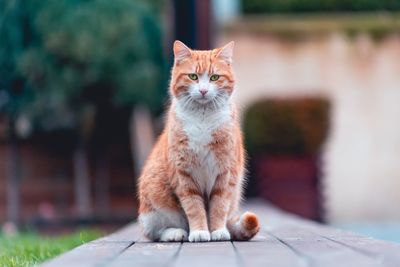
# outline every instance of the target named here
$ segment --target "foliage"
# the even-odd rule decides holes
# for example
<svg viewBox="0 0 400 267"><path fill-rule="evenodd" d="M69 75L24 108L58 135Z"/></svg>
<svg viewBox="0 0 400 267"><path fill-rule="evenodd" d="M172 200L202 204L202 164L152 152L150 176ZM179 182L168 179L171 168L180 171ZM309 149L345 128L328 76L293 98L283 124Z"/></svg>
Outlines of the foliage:
<svg viewBox="0 0 400 267"><path fill-rule="evenodd" d="M400 0L354 0L350 1L346 0L242 0L243 11L246 13L275 13L298 12L319 12L356 11L387 11L400 10Z"/></svg>
<svg viewBox="0 0 400 267"><path fill-rule="evenodd" d="M15 117L18 111L32 99L32 92L27 90L24 87L24 80L21 73L17 69L17 60L23 51L25 38L23 12L21 9L17 9L17 5L16 1L0 0L0 84L0 111L8 113L11 117Z"/></svg>
<svg viewBox="0 0 400 267"><path fill-rule="evenodd" d="M228 24L225 29L228 31L240 31L248 33L270 35L278 37L283 40L293 41L302 40L309 38L325 36L332 33L339 32L346 34L350 38L357 36L361 33L367 34L373 38L373 40L378 41L392 34L398 34L400 31L400 12L392 12L390 13L329 13L285 14L273 14L266 16L249 16L242 20Z"/></svg>
<svg viewBox="0 0 400 267"><path fill-rule="evenodd" d="M42 237L35 233L18 234L17 236L8 237L0 235L0 266L16 267L29 266L39 263L54 257L75 247L82 244L98 238L101 234L97 231L89 230L91 231L82 231L69 235L57 237Z"/></svg>
<svg viewBox="0 0 400 267"><path fill-rule="evenodd" d="M23 113L39 127L47 129L79 127L84 119L91 116L102 102L110 102L115 106L131 106L142 102L157 110L161 105L165 89L165 65L162 53L160 24L156 8L159 1L107 0L33 0L29 1L3 0L2 4L5 8L1 17L3 21L0 31L0 38L5 41L0 45L0 61L4 67L0 68L0 77L7 77L1 86L2 93L10 99L9 104L16 99L14 85L18 81L20 98L30 99L14 109L16 112Z"/></svg>
<svg viewBox="0 0 400 267"><path fill-rule="evenodd" d="M245 123L244 128L247 148L250 154L259 154L266 153L276 155L286 154L309 155L314 155L318 153L327 135L329 122L329 104L326 100L320 99L299 99L297 100L267 100L256 103L249 108L245 115Z"/></svg>

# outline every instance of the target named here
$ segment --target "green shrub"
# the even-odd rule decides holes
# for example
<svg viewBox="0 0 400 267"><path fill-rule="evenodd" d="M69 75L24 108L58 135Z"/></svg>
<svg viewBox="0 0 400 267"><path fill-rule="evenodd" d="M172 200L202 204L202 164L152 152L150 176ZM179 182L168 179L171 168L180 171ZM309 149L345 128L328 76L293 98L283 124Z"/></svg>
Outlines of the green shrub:
<svg viewBox="0 0 400 267"><path fill-rule="evenodd" d="M346 0L243 0L242 5L244 13L275 13L298 12L316 12L320 11L327 12L352 11L369 11L400 10L400 0L354 0L350 1Z"/></svg>
<svg viewBox="0 0 400 267"><path fill-rule="evenodd" d="M0 103L0 112L5 112L16 117L23 115L33 122L35 128L50 130L61 128L79 128L86 110L101 107L105 101L116 108L129 107L139 103L148 105L154 112L159 112L163 107L168 72L162 48L162 26L159 12L162 8L160 0L89 0L39 0L23 1L5 0L0 2L0 87L0 92L8 102Z"/></svg>
<svg viewBox="0 0 400 267"><path fill-rule="evenodd" d="M285 154L308 155L314 155L318 153L326 137L329 124L329 101L322 99L301 99L297 100L267 100L256 103L249 108L245 115L244 130L247 148L250 154L254 155L261 154L267 154L280 155Z"/></svg>

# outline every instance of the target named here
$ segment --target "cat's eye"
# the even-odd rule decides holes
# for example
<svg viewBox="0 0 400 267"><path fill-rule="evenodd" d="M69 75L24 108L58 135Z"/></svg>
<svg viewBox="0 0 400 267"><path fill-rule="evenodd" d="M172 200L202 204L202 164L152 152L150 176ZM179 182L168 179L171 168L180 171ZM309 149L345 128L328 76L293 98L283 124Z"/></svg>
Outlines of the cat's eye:
<svg viewBox="0 0 400 267"><path fill-rule="evenodd" d="M210 80L213 81L217 81L218 80L220 76L216 74L212 74L214 75L211 75Z"/></svg>
<svg viewBox="0 0 400 267"><path fill-rule="evenodd" d="M188 77L192 80L198 80L198 75L193 73L189 74L188 73Z"/></svg>

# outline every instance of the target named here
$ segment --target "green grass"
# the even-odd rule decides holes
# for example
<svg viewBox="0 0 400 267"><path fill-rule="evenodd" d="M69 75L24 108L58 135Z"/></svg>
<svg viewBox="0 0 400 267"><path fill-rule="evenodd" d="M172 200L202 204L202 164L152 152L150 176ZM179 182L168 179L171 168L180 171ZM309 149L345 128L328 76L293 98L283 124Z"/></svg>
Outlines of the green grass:
<svg viewBox="0 0 400 267"><path fill-rule="evenodd" d="M91 230L85 230L73 234L56 237L44 237L34 233L25 233L10 237L2 236L0 233L0 267L9 267L32 266L54 257L79 245L97 238L101 235L100 232Z"/></svg>

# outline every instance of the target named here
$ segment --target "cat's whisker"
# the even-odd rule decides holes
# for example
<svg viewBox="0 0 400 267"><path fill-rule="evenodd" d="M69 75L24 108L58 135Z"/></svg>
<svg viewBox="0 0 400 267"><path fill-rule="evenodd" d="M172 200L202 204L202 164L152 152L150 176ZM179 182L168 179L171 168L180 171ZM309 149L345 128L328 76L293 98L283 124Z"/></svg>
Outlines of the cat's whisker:
<svg viewBox="0 0 400 267"><path fill-rule="evenodd" d="M216 99L215 97L211 102L214 108L214 110L217 110L217 106Z"/></svg>
<svg viewBox="0 0 400 267"><path fill-rule="evenodd" d="M186 108L190 105L191 101L191 99L189 95L185 101L184 106Z"/></svg>
<svg viewBox="0 0 400 267"><path fill-rule="evenodd" d="M215 96L215 101L218 107L221 107L223 104L223 100L221 95L219 94L217 94L216 98Z"/></svg>
<svg viewBox="0 0 400 267"><path fill-rule="evenodd" d="M190 95L188 94L187 94L185 99L184 100L183 104L182 105L184 109L188 109L186 108L190 107L191 103L192 103L192 99Z"/></svg>

